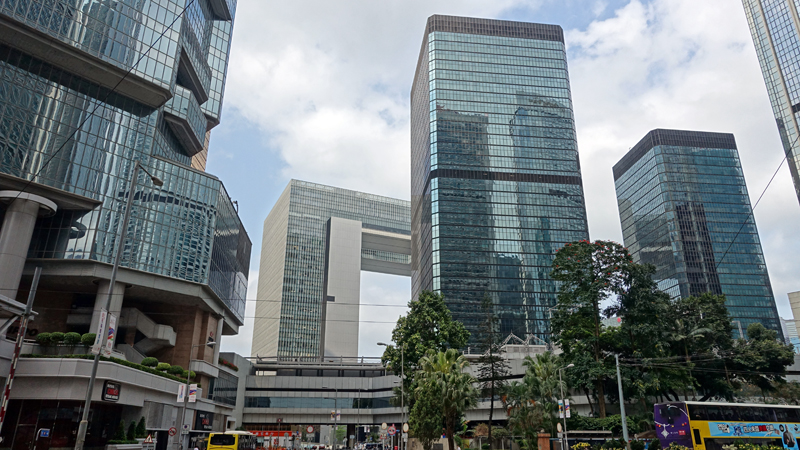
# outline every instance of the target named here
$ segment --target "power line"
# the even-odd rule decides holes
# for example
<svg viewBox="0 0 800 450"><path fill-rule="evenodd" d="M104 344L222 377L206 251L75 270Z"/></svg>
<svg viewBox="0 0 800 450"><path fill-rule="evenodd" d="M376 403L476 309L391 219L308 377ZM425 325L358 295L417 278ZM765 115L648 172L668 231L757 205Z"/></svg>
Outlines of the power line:
<svg viewBox="0 0 800 450"><path fill-rule="evenodd" d="M114 94L117 89L154 47L182 16L195 0L190 0L187 4L169 25L164 30L158 37L145 51L139 58L125 73L115 85L108 91L103 99L95 98L98 102L94 108L68 136L55 152L47 159L43 162L39 168L26 183L14 198L15 200L34 182L49 163L57 156L82 128L89 119L92 118L101 106L107 106L107 101L112 94Z"/></svg>

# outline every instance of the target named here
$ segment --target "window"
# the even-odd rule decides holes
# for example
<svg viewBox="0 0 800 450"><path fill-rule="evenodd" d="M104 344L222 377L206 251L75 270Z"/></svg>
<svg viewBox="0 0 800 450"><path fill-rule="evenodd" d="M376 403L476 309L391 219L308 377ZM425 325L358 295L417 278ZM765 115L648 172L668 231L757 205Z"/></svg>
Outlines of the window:
<svg viewBox="0 0 800 450"><path fill-rule="evenodd" d="M210 436L209 445L226 446L234 445L236 440L234 435L216 434Z"/></svg>

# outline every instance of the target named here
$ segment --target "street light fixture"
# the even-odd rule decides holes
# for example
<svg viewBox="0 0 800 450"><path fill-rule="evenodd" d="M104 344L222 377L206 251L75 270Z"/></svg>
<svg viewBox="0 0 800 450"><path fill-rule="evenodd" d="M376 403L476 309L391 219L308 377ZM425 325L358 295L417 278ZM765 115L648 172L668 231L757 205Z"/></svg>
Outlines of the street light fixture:
<svg viewBox="0 0 800 450"><path fill-rule="evenodd" d="M194 348L201 347L205 346L212 347L218 343L214 341L203 344L192 345L190 352L190 358L186 384L182 408L181 423L180 421L181 429L185 424L185 420L187 405L189 398L189 394L191 374L191 354ZM180 444L180 448L183 449L183 438L181 433Z"/></svg>
<svg viewBox="0 0 800 450"><path fill-rule="evenodd" d="M405 430L404 430L406 421L405 420L404 392L404 349L405 345L399 347L401 351L401 383L400 381L401 389L401 438ZM403 450L404 445L404 441L400 439L400 444L399 446L400 450ZM382 342L378 342L377 345L380 346L391 347L387 344Z"/></svg>
<svg viewBox="0 0 800 450"><path fill-rule="evenodd" d="M127 201L125 207L123 220L117 238L116 247L110 279L109 288L106 298L104 309L109 311L116 282L117 274L121 259L126 234L130 218L135 189L137 182L138 172L140 169L147 174L153 184L158 187L163 186L164 182L160 179L151 174L141 165L138 159L134 165L129 185ZM84 445L88 428L88 419L91 403L100 357L100 351L98 351L93 361L91 374L87 388L84 406L76 440L75 450L83 450ZM104 325L104 328L100 341L102 345L107 334L108 327Z"/></svg>
<svg viewBox="0 0 800 450"><path fill-rule="evenodd" d="M566 366L558 369L559 375L559 385L561 393L562 404L564 409L563 424L564 429L563 431L562 450L568 450L568 442L566 420L566 400L564 396L563 384L562 377L562 371L566 369L574 367L574 364L570 364Z"/></svg>

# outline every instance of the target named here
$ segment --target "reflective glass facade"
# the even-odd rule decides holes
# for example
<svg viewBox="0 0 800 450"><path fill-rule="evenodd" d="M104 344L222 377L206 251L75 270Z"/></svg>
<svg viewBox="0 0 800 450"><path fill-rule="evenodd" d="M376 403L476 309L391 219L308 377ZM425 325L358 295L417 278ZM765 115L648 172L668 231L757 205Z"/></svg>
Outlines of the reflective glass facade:
<svg viewBox="0 0 800 450"><path fill-rule="evenodd" d="M363 228L406 235L410 235L410 205L407 201L296 180L292 180L265 221L262 249L253 345L253 355L288 357L319 357L323 319L323 299L325 288L327 227L332 217L360 221ZM366 256L362 251L362 258L388 261L407 262L408 256L387 251L367 252Z"/></svg>
<svg viewBox="0 0 800 450"><path fill-rule="evenodd" d="M776 121L798 198L800 201L800 150L798 116L800 112L800 16L798 12L800 4L797 0L743 0L744 7Z"/></svg>
<svg viewBox="0 0 800 450"><path fill-rule="evenodd" d="M59 208L56 215L38 222L28 257L65 260L82 259L111 263L127 196L135 196L121 266L210 286L241 322L243 318L251 244L221 180L189 167L196 149L188 148L178 131L193 130L202 144L206 139L206 131L218 122L233 20L214 15L211 0L151 0L110 2L95 0L76 2L27 0L0 1L0 15L83 52L83 57L108 63L152 84L168 88L175 96L157 109L146 105L141 99L123 96L72 71L34 57L22 43L17 49L0 44L0 174L33 181L33 185L54 188L97 201L95 209ZM136 160L165 183L159 189L140 171L135 192L127 192L131 175ZM185 85L179 74L184 71L197 73L204 91ZM186 4L190 9L180 15Z"/></svg>
<svg viewBox="0 0 800 450"><path fill-rule="evenodd" d="M660 288L675 298L697 295L707 292L725 295L732 319L740 321L743 329L755 321L777 331L781 329L771 286L733 134L669 130L653 130L638 143L613 168L624 241L636 262L653 264L657 270L655 278Z"/></svg>
<svg viewBox="0 0 800 450"><path fill-rule="evenodd" d="M435 15L428 20L411 96L412 258L412 294L415 299L423 289L442 292L454 318L465 324L475 341L479 339L480 303L486 294L494 301L503 337L511 333L521 336L532 334L545 338L549 332L547 308L555 304L557 285L548 275L555 252L566 243L588 238L585 209L562 28L558 26Z"/></svg>

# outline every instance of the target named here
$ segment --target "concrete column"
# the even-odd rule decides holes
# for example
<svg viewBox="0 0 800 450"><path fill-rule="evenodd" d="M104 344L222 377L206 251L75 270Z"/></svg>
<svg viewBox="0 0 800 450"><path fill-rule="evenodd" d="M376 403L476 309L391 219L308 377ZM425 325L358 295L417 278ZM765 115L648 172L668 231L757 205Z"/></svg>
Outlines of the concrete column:
<svg viewBox="0 0 800 450"><path fill-rule="evenodd" d="M27 256L35 224L38 217L54 213L57 209L55 203L40 196L18 191L0 191L0 202L9 202L0 232L0 286L0 295L16 300L16 296Z"/></svg>
<svg viewBox="0 0 800 450"><path fill-rule="evenodd" d="M219 317L218 320L216 334L214 337L215 342L217 343L214 347L214 355L211 364L218 365L219 358L221 346L221 340L223 329L224 321L224 317Z"/></svg>
<svg viewBox="0 0 800 450"><path fill-rule="evenodd" d="M105 304L109 290L110 284L110 280L100 280L98 288L89 332L96 333L100 318L100 312L105 306ZM113 291L109 311L109 313L114 315L119 320L121 311L124 296L125 284L123 283L117 282Z"/></svg>

